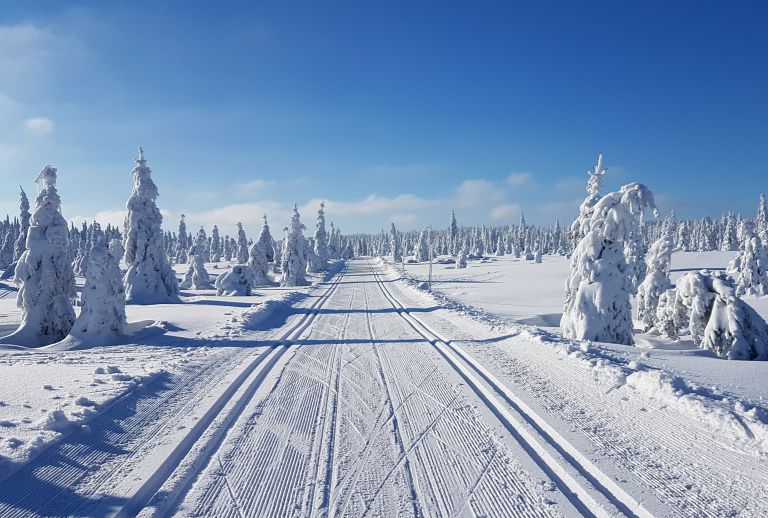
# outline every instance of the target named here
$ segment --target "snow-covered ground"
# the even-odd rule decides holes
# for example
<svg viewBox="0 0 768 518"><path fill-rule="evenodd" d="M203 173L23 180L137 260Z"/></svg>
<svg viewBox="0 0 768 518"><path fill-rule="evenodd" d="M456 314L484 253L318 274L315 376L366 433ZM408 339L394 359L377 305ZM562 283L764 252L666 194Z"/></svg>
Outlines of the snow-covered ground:
<svg viewBox="0 0 768 518"><path fill-rule="evenodd" d="M128 320L134 324L131 344L64 352L9 349L0 352L0 387L8 417L22 424L0 429L4 442L13 435L28 442L41 436L34 458L5 450L6 465L15 468L0 485L0 516L78 515L203 516L767 516L768 502L762 497L768 484L768 418L765 399L766 362L725 361L685 346L635 347L573 342L562 339L550 325L558 318L567 261L545 256L542 265L502 258L457 271L435 265L434 295L400 279L399 269L369 258L353 259L343 271L310 287L260 289L255 297L218 297L211 291L182 292L183 304L128 306ZM672 268L721 267L726 256L676 257ZM60 432L46 430L41 419L59 407L69 420L83 421ZM10 329L19 321L10 288L0 302L0 325ZM407 265L409 276L426 276L426 265ZM77 398L89 398L96 406L77 405ZM37 364L49 369L25 376Z"/></svg>
<svg viewBox="0 0 768 518"><path fill-rule="evenodd" d="M183 291L182 304L127 305L128 334L122 344L77 351L60 351L56 345L34 350L0 344L0 481L49 446L76 430L88 430L88 423L100 414L108 410L118 398L127 398L134 391L195 369L201 369L227 355L224 343L240 336L244 325L240 315L247 311L252 322L257 318L267 321L274 313L282 311L307 294L309 288L262 288L251 297L218 297L215 290ZM0 336L8 334L18 327L21 312L16 306L16 288L9 282L0 282ZM226 263L208 264L213 278L226 269ZM186 265L177 265L175 269L180 278L186 270ZM78 289L82 288L84 279L78 278ZM319 275L313 281L322 280Z"/></svg>

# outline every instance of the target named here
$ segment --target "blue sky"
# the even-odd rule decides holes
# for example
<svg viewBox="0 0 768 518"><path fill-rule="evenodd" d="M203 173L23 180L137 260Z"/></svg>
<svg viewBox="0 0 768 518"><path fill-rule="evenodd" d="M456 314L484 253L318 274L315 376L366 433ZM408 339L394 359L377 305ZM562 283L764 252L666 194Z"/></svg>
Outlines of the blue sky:
<svg viewBox="0 0 768 518"><path fill-rule="evenodd" d="M583 195L587 171L600 151L607 157L606 191L633 180L645 183L656 193L661 209L692 217L731 211L753 213L759 192L768 190L768 3L761 1L592 2L560 1L488 2L141 2L18 2L5 0L0 23L0 213L17 212L16 184L33 191L32 179L46 162L59 168L65 217L119 221L131 187L130 172L137 144L143 145L161 193L160 204L172 229L180 212L188 214L193 225L218 223L228 232L239 219L254 233L264 211L280 226L293 202L300 204L309 227L320 199L328 200L328 216L346 232L376 231L394 221L404 228L446 224L452 207L463 224L516 222L522 209L528 220L543 224L572 218Z"/></svg>

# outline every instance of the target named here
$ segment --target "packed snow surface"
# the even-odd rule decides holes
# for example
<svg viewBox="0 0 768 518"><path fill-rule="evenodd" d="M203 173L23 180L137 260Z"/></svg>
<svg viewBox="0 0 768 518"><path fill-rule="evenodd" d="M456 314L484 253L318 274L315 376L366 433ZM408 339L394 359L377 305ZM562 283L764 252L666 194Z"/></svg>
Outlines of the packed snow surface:
<svg viewBox="0 0 768 518"><path fill-rule="evenodd" d="M545 255L540 264L507 256L484 262L469 260L466 270L447 264L434 265L433 294L424 290L428 265L407 265L405 279L399 267L372 258L355 259L325 277L311 276L312 287L256 287L252 296L217 296L215 289L182 291L181 303L127 307L128 336L123 344L72 351L4 349L0 353L0 453L4 458L0 496L0 516L351 516L767 516L768 432L765 396L766 362L726 361L685 342L669 343L654 335L638 335L636 347L565 340L557 332L568 268L567 259ZM672 261L672 282L687 269L724 268L723 257L715 254L676 254ZM12 287L0 288L0 328L13 329L19 320ZM212 277L226 271L226 264L205 264ZM763 299L746 299L765 316Z"/></svg>

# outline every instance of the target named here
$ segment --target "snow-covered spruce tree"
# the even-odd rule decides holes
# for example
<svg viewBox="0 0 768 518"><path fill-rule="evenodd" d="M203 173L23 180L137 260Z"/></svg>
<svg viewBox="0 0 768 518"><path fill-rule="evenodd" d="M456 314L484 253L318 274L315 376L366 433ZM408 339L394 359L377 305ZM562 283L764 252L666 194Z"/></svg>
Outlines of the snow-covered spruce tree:
<svg viewBox="0 0 768 518"><path fill-rule="evenodd" d="M624 241L637 228L639 218L647 207L656 210L652 193L642 184L632 183L621 187L619 192L610 193L599 200L593 207L586 233L573 252L569 278L566 285L566 302L561 322L562 332L567 338L633 345L630 298L631 290L628 268L623 251Z"/></svg>
<svg viewBox="0 0 768 518"><path fill-rule="evenodd" d="M12 266L14 253L15 239L14 233L12 231L8 231L5 235L0 246L0 270L4 270Z"/></svg>
<svg viewBox="0 0 768 518"><path fill-rule="evenodd" d="M467 250L466 246L462 246L459 250L455 262L455 269L463 269L467 267Z"/></svg>
<svg viewBox="0 0 768 518"><path fill-rule="evenodd" d="M303 286L308 284L305 277L307 264L306 251L306 241L303 234L304 226L301 222L299 213L296 205L294 205L293 214L283 244L281 270L282 268L281 286Z"/></svg>
<svg viewBox="0 0 768 518"><path fill-rule="evenodd" d="M400 237L397 231L394 223L391 223L390 234L389 238L390 240L390 248L392 252L393 262L398 263L402 262L402 252L400 240Z"/></svg>
<svg viewBox="0 0 768 518"><path fill-rule="evenodd" d="M68 231L67 224L60 211L61 201L56 188L57 170L47 164L35 180L42 187L36 199L36 208L31 217L26 242L26 249L18 261L13 282L19 287L17 304L21 311L21 325L16 331L1 342L34 347L43 346L60 341L69 333L75 320L75 314L72 303L76 293L74 272L68 257Z"/></svg>
<svg viewBox="0 0 768 518"><path fill-rule="evenodd" d="M328 247L328 236L325 227L324 203L321 203L316 222L316 230L314 236L314 252L317 257L317 263L315 266L318 272L327 270L329 258Z"/></svg>
<svg viewBox="0 0 768 518"><path fill-rule="evenodd" d="M536 263L538 264L542 263L542 258L541 245L537 243L535 246L534 257L533 259L535 264Z"/></svg>
<svg viewBox="0 0 768 518"><path fill-rule="evenodd" d="M27 196L24 190L20 186L20 232L15 244L14 257L14 262L17 262L26 249L26 242L28 231L30 224L31 213L29 212L30 204Z"/></svg>
<svg viewBox="0 0 768 518"><path fill-rule="evenodd" d="M109 241L108 247L110 252L117 260L119 265L120 260L124 257L125 253L125 249L123 245L121 240L117 238L114 238Z"/></svg>
<svg viewBox="0 0 768 518"><path fill-rule="evenodd" d="M638 288L637 293L637 319L642 322L644 331L648 331L657 325L657 313L660 297L672 287L669 276L671 257L673 250L673 241L672 237L673 225L666 224L661 236L650 248L647 259L647 270L645 278Z"/></svg>
<svg viewBox="0 0 768 518"><path fill-rule="evenodd" d="M218 296L250 296L254 287L253 282L253 272L250 266L246 265L234 265L216 279L215 285ZM258 242L252 246L258 246Z"/></svg>
<svg viewBox="0 0 768 518"><path fill-rule="evenodd" d="M429 231L430 233L429 227L425 227L421 232L416 246L415 255L415 260L418 262L422 262L429 261L430 256L429 251L429 245L430 247L429 238L430 240Z"/></svg>
<svg viewBox="0 0 768 518"><path fill-rule="evenodd" d="M187 235L185 218L185 214L182 214L179 223L177 239L177 252L175 258L176 264L186 264L188 261L187 253L189 246Z"/></svg>
<svg viewBox="0 0 768 518"><path fill-rule="evenodd" d="M313 238L306 238L306 249L307 269L307 273L318 273L323 271L320 263L319 258L315 252L315 244Z"/></svg>
<svg viewBox="0 0 768 518"><path fill-rule="evenodd" d="M242 223L237 223L238 236L237 241L237 246L236 257L238 264L245 264L248 259L248 243L245 232L243 228Z"/></svg>
<svg viewBox="0 0 768 518"><path fill-rule="evenodd" d="M456 255L459 251L461 245L459 237L459 232L454 209L451 212L451 219L448 231L448 240L449 248L448 253L451 255Z"/></svg>
<svg viewBox="0 0 768 518"><path fill-rule="evenodd" d="M86 280L81 296L82 309L70 332L70 336L85 342L94 343L112 340L124 335L126 331L125 292L119 265L119 257L112 255L102 236L89 252Z"/></svg>
<svg viewBox="0 0 768 518"><path fill-rule="evenodd" d="M676 288L676 304L681 305L690 312L689 323L689 330L694 343L703 349L713 350L719 357L738 360L768 360L768 324L748 305L738 298L733 284L724 273L715 273L704 270L700 272L689 272L679 279Z"/></svg>
<svg viewBox="0 0 768 518"><path fill-rule="evenodd" d="M248 266L250 267L252 278L251 282L252 286L265 286L272 285L273 281L269 276L269 267L268 252L272 247L272 240L269 234L269 228L267 224L266 216L264 216L264 225L260 237L250 248L249 255Z"/></svg>
<svg viewBox="0 0 768 518"><path fill-rule="evenodd" d="M275 263L275 250L274 241L271 235L266 214L263 217L264 222L257 242L263 247L267 262Z"/></svg>
<svg viewBox="0 0 768 518"><path fill-rule="evenodd" d="M589 221L593 213L593 209L595 205L601 198L601 194L602 180L608 170L602 167L603 163L603 155L599 153L597 163L593 169L587 172L589 177L586 189L587 196L580 206L579 211L579 215L571 226L571 232L574 248L590 229Z"/></svg>
<svg viewBox="0 0 768 518"><path fill-rule="evenodd" d="M221 241L218 226L214 225L211 236L210 257L211 262L219 262L221 259Z"/></svg>
<svg viewBox="0 0 768 518"><path fill-rule="evenodd" d="M495 253L496 256L504 256L505 254L505 244L503 238L501 234L500 233L497 239Z"/></svg>
<svg viewBox="0 0 768 518"><path fill-rule="evenodd" d="M224 242L223 248L224 260L227 262L231 261L233 254L230 237L228 235L224 237L223 244Z"/></svg>
<svg viewBox="0 0 768 518"><path fill-rule="evenodd" d="M189 266L185 276L180 286L182 289L210 289L212 285L210 280L210 276L205 267L203 256L206 240L204 232L198 234L197 239L195 243L188 252L189 262Z"/></svg>
<svg viewBox="0 0 768 518"><path fill-rule="evenodd" d="M178 302L178 282L163 247L162 216L156 204L156 200L159 194L156 186L151 177L151 171L145 160L143 150L140 146L136 166L132 172L134 181L133 192L127 203L128 212L125 222L125 262L128 270L124 278L127 303L147 304L170 303Z"/></svg>
<svg viewBox="0 0 768 518"><path fill-rule="evenodd" d="M208 240L207 235L204 228L201 226L195 238L196 253L198 254L204 263L210 261L210 252L208 244Z"/></svg>
<svg viewBox="0 0 768 518"><path fill-rule="evenodd" d="M768 203L764 194L761 194L755 223L756 223L756 232L764 246L768 246Z"/></svg>
<svg viewBox="0 0 768 518"><path fill-rule="evenodd" d="M739 254L728 264L727 273L735 280L737 296L750 295L759 296L768 295L768 254L759 237L755 236L750 223L743 219L742 224L744 237Z"/></svg>

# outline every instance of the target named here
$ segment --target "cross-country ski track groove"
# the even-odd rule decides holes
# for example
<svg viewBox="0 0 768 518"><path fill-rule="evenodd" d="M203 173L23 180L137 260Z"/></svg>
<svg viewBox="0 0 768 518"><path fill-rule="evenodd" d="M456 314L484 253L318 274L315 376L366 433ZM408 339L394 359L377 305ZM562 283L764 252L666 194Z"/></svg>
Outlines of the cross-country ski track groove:
<svg viewBox="0 0 768 518"><path fill-rule="evenodd" d="M617 510L628 516L653 517L651 513L606 475L558 433L542 418L536 414L491 373L458 346L445 338L409 311L407 307L393 295L371 264L371 271L383 293L398 313L444 357L522 445L559 486L561 490L582 513L597 516L613 516ZM611 508L594 500L595 489L610 502ZM500 399L507 402L506 406Z"/></svg>

